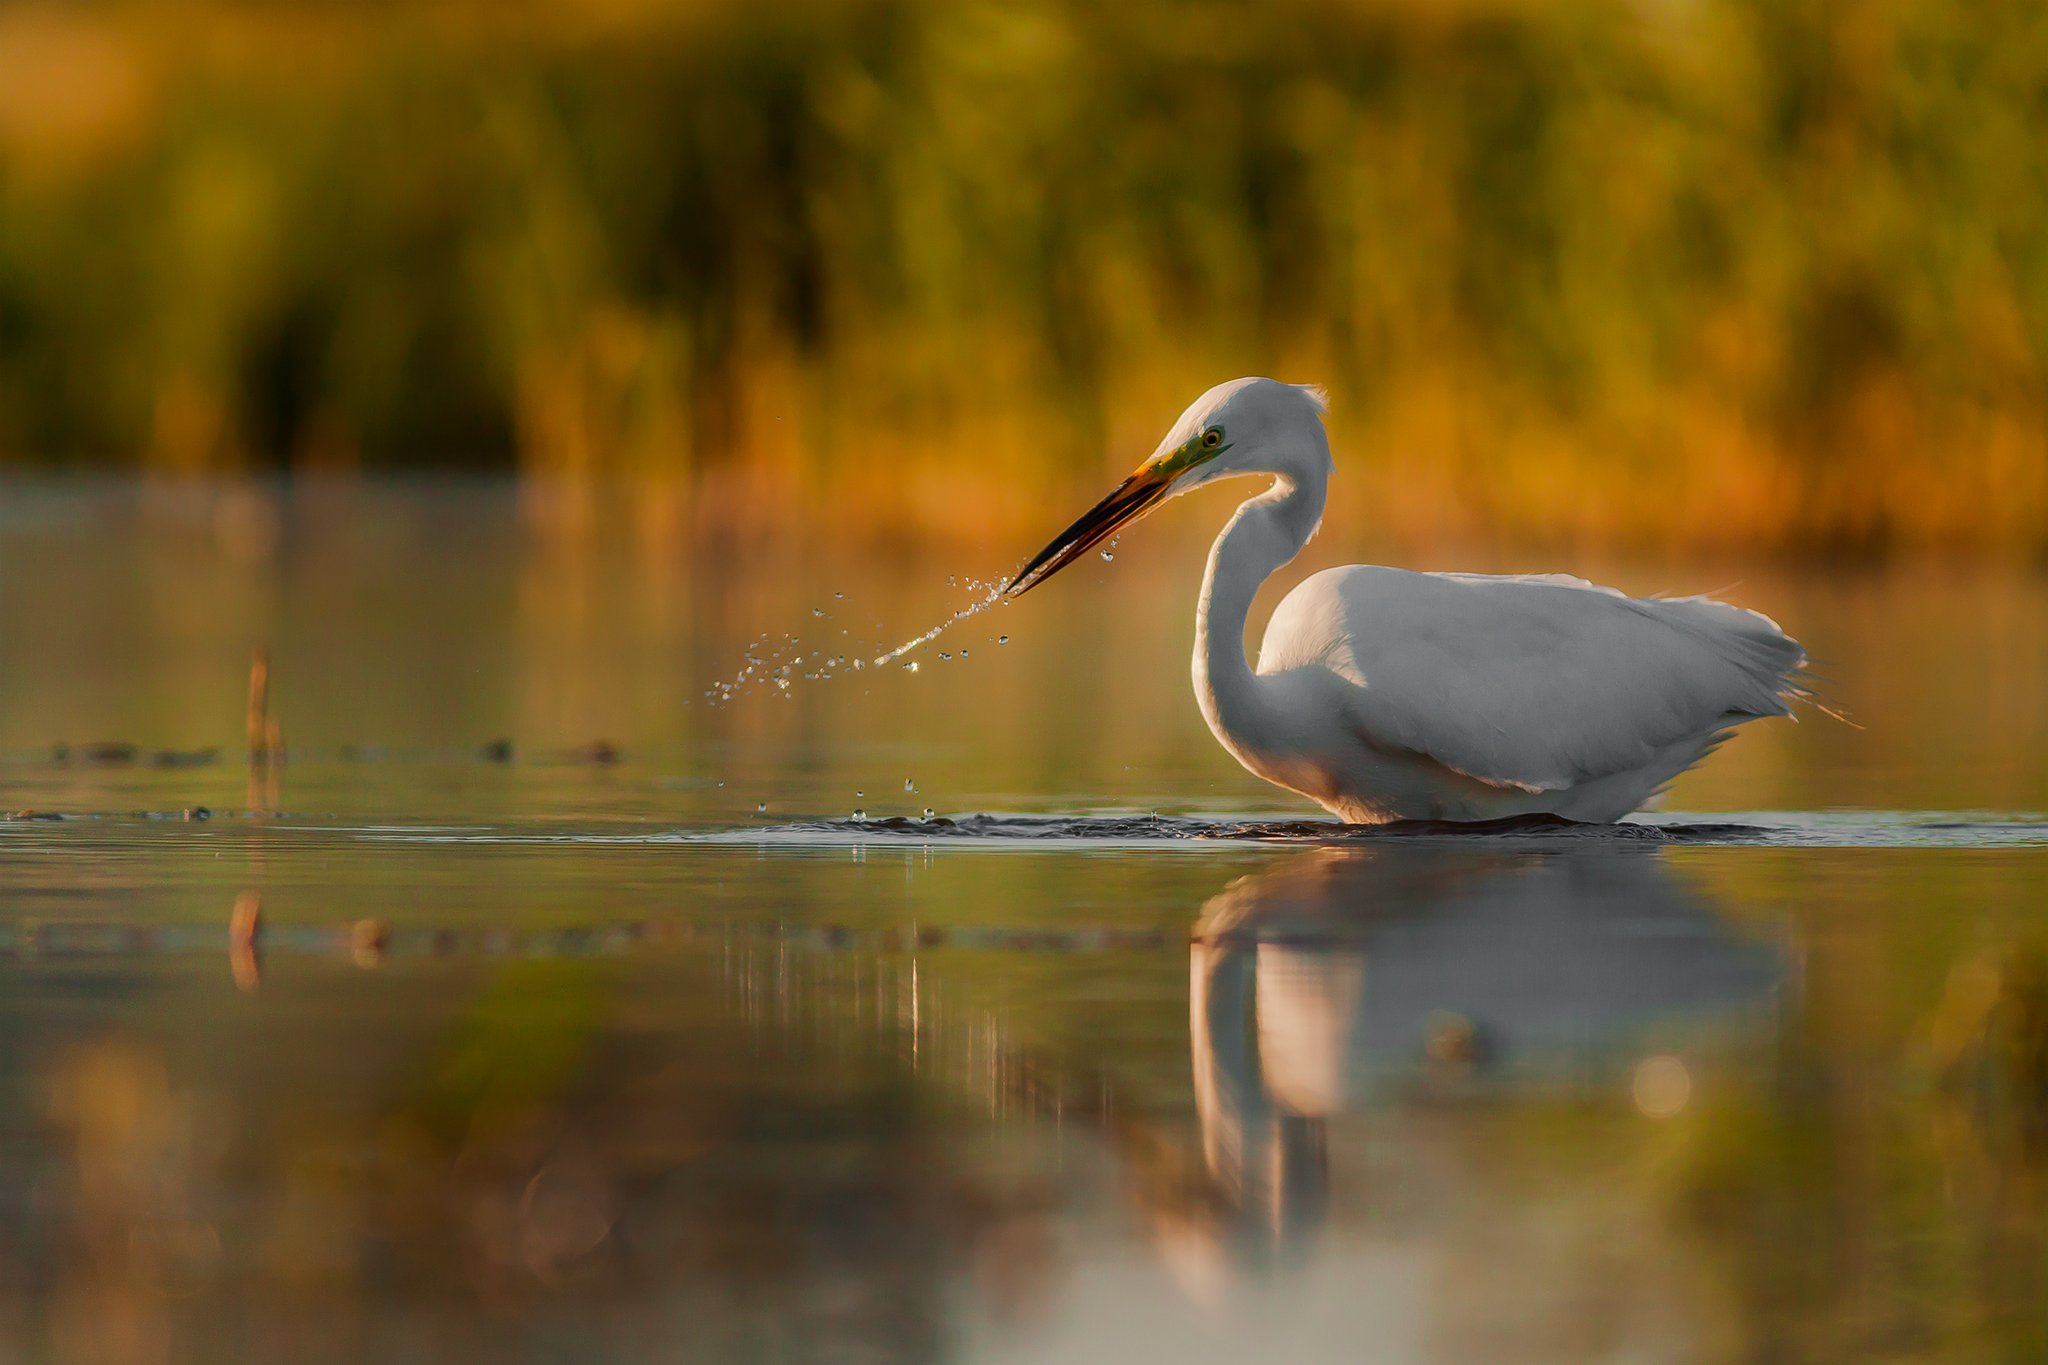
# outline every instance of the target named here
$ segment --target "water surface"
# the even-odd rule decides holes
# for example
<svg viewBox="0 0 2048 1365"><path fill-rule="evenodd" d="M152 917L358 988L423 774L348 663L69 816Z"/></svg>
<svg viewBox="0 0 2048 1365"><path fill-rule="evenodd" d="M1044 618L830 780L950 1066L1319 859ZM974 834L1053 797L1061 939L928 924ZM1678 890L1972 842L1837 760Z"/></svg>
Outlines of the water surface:
<svg viewBox="0 0 2048 1365"><path fill-rule="evenodd" d="M1203 733L1184 682L1196 540L1149 527L1108 564L946 634L952 658L704 699L754 656L888 649L964 604L967 577L1009 567L963 551L557 543L525 531L511 491L480 485L265 493L14 486L0 506L0 1119L0 1350L36 1360L923 1360L2026 1360L2048 1353L2048 893L2048 589L2014 573L1748 576L1735 593L1807 637L1860 731L1819 718L1751 730L1631 826L1346 831L1239 773ZM249 762L249 664L262 646L282 762ZM1725 584L1729 571L1577 564L1643 590Z"/></svg>

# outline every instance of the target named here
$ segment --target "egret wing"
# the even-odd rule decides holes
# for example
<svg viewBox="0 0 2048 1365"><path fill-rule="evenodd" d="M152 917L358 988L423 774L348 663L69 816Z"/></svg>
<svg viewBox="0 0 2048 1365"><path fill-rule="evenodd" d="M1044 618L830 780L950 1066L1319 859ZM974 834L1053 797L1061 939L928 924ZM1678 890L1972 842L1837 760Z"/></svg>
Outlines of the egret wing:
<svg viewBox="0 0 2048 1365"><path fill-rule="evenodd" d="M1268 625L1258 668L1265 675L1318 666L1349 683L1344 706L1363 739L1384 750L1417 752L1478 780L1535 791L1558 790L1646 765L1668 747L1752 717L1787 714L1805 652L1766 616L1706 598L1635 598L1564 575L1512 577L1430 573L1355 565L1314 575L1286 597Z"/></svg>

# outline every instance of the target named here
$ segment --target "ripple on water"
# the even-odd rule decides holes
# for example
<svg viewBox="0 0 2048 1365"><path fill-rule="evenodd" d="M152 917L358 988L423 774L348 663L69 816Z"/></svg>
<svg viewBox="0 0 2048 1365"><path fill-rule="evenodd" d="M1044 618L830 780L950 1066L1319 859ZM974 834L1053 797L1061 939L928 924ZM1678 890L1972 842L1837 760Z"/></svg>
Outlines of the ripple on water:
<svg viewBox="0 0 2048 1365"><path fill-rule="evenodd" d="M1625 845L1918 848L1992 848L2048 845L2048 816L2026 813L1972 818L1937 812L1860 812L1850 816L1796 812L1759 812L1731 815L1640 818L1616 824L1589 824L1540 815L1486 822L1404 821L1378 825L1349 825L1323 820L1286 821L1145 815L1059 816L973 814L956 817L893 817L799 822L765 828L676 832L672 837L689 842L827 846L897 842L1125 846L1210 842L1335 846L1421 840L1487 846Z"/></svg>
<svg viewBox="0 0 2048 1365"><path fill-rule="evenodd" d="M957 847L1142 849L1222 844L1313 847L1425 842L1490 849L1645 846L1914 849L2004 849L2048 846L2048 814L2021 812L1749 812L1641 817L1611 825L1585 824L1543 815L1480 823L1416 821L1351 826L1328 820L1287 820L1118 813L1076 816L976 813L957 816L877 816L857 809L850 818L689 828L544 823L474 824L371 822L304 814L187 810L108 812L0 811L0 841L33 842L32 831L84 825L133 829L165 822L256 823L270 836L325 835L380 842L616 845L677 844L810 848L900 844L950 844Z"/></svg>

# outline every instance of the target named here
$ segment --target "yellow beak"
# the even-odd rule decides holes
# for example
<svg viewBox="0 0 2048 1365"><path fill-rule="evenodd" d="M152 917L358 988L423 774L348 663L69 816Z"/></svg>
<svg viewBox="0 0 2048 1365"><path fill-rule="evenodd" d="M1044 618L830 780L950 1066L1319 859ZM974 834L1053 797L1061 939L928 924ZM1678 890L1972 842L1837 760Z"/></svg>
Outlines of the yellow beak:
<svg viewBox="0 0 2048 1365"><path fill-rule="evenodd" d="M1176 475L1153 462L1138 469L1109 494L1046 545L1004 588L1005 596L1017 597L1037 586L1095 546L1157 505L1174 482Z"/></svg>

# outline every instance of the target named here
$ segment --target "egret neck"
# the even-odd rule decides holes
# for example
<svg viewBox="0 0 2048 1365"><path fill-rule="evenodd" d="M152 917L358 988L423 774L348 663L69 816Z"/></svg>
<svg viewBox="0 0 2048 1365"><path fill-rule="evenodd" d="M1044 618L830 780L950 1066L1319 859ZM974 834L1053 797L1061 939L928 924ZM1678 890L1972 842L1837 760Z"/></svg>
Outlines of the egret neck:
<svg viewBox="0 0 2048 1365"><path fill-rule="evenodd" d="M1242 503L1210 549L1197 608L1192 670L1194 688L1203 716L1218 740L1243 759L1246 741L1256 745L1267 737L1260 685L1244 650L1247 620L1254 597L1265 580L1296 557L1318 529L1326 501L1327 475L1316 461L1303 461L1301 471L1277 475L1271 489Z"/></svg>

